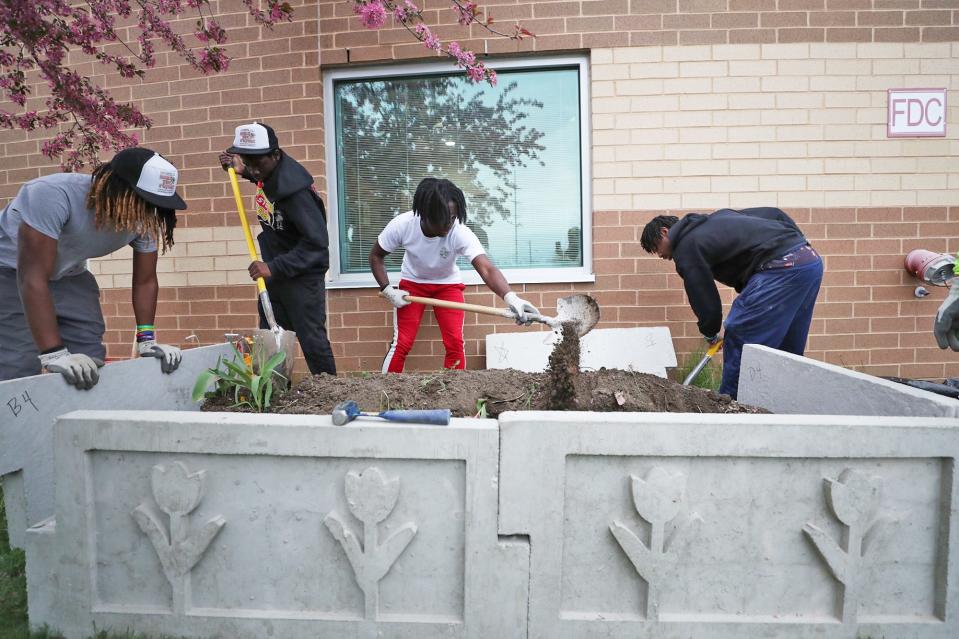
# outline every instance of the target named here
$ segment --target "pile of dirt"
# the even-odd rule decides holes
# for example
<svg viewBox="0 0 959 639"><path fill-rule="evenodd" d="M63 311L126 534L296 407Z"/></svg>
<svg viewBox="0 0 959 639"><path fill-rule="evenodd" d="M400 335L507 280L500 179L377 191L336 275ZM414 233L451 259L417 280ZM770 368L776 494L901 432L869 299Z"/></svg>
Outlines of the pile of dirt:
<svg viewBox="0 0 959 639"><path fill-rule="evenodd" d="M768 413L763 409L739 404L728 396L695 387L685 386L650 374L605 369L589 372L579 372L580 344L574 324L563 326L563 338L549 357L548 370L544 373L527 373L512 369L496 370L446 370L429 373L375 374L356 377L339 377L322 374L306 379L288 393L274 399L268 412L291 414L330 414L335 405L346 400L356 401L362 411L375 412L391 409L436 409L449 408L455 417L494 417L509 410L570 410L611 412ZM202 406L207 411L237 410L225 398L210 398Z"/></svg>
<svg viewBox="0 0 959 639"><path fill-rule="evenodd" d="M289 393L275 400L269 412L292 414L329 414L337 403L349 399L356 401L362 410L373 412L390 409L417 409L450 408L455 417L483 416L495 417L506 410L572 410L614 412L764 413L769 411L740 404L724 395L694 387L686 387L653 375L608 369L580 373L573 380L570 396L558 396L569 400L560 407L551 400L557 396L550 387L548 373L529 373L508 369L504 370L449 370L431 373L378 374L367 377L336 377L323 374L305 380ZM224 400L207 400L203 410L226 410Z"/></svg>

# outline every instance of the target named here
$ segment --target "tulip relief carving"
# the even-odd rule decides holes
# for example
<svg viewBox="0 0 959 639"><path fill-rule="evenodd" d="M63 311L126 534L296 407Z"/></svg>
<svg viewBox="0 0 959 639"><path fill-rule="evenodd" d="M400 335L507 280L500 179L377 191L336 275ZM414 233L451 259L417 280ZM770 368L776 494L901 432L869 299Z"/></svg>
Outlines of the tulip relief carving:
<svg viewBox="0 0 959 639"><path fill-rule="evenodd" d="M843 534L844 549L823 530L811 523L804 524L803 531L813 543L837 581L843 584L842 623L856 623L861 583L860 567L863 556L881 532L882 521L876 518L881 496L882 479L877 476L869 476L848 468L842 472L837 480L825 478L825 498L836 518L847 527Z"/></svg>
<svg viewBox="0 0 959 639"><path fill-rule="evenodd" d="M616 519L609 526L610 530L638 573L647 582L646 619L655 622L659 617L658 590L663 584L665 571L670 561L669 551L677 547L682 535L686 534L692 521L700 520L695 514L687 521L675 524L669 539L665 538L666 525L677 517L684 498L685 478L681 472L671 472L661 467L653 467L643 479L630 475L632 497L637 513L651 525L649 546L643 543L634 532Z"/></svg>
<svg viewBox="0 0 959 639"><path fill-rule="evenodd" d="M159 465L153 467L151 481L154 498L159 508L169 516L169 532L146 503L140 504L131 514L152 543L173 591L173 608L175 614L185 614L190 596L190 585L189 574L225 523L223 516L213 517L191 534L188 515L198 506L204 495L205 470L190 474L182 462L174 462L170 467Z"/></svg>
<svg viewBox="0 0 959 639"><path fill-rule="evenodd" d="M395 506L399 492L399 478L388 479L378 468L370 467L359 474L351 471L345 476L345 492L349 508L355 517L363 523L363 541L362 548L355 533L347 526L336 512L330 512L324 519L325 525L342 546L353 569L356 580L365 595L365 620L376 621L378 607L378 582L384 577L415 535L418 527L412 522L405 523L382 543L378 543L378 524L389 516Z"/></svg>

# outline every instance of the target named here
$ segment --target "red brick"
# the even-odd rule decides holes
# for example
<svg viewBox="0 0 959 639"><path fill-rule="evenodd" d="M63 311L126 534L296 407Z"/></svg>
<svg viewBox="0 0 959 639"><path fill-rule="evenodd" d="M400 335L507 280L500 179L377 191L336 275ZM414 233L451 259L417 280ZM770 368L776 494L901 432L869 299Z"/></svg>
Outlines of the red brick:
<svg viewBox="0 0 959 639"><path fill-rule="evenodd" d="M773 29L743 29L739 30L730 30L728 43L733 44L755 44L772 43L776 42L776 31Z"/></svg>
<svg viewBox="0 0 959 639"><path fill-rule="evenodd" d="M872 42L872 30L867 28L830 28L826 30L826 42Z"/></svg>
<svg viewBox="0 0 959 639"><path fill-rule="evenodd" d="M856 13L849 11L845 12L835 11L828 12L814 12L809 14L809 26L816 26L833 27L842 26L856 26Z"/></svg>
<svg viewBox="0 0 959 639"><path fill-rule="evenodd" d="M759 23L759 14L751 12L733 13L726 12L722 13L716 13L711 15L711 28L718 29L745 28L756 27Z"/></svg>
<svg viewBox="0 0 959 639"><path fill-rule="evenodd" d="M778 42L783 43L808 42L823 42L825 39L825 33L824 29L816 28L781 28L777 30L777 36Z"/></svg>
<svg viewBox="0 0 959 639"><path fill-rule="evenodd" d="M679 32L679 44L682 45L723 44L727 43L728 35L726 31L722 30L684 30Z"/></svg>

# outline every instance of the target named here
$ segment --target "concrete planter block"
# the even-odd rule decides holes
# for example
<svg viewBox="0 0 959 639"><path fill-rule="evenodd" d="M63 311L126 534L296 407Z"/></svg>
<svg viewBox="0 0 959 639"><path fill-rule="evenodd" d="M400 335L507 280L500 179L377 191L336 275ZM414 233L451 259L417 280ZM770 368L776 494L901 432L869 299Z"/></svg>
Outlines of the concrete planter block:
<svg viewBox="0 0 959 639"><path fill-rule="evenodd" d="M698 639L911 637L944 639L959 636L959 539L956 458L959 453L959 419L761 415L634 414L517 412L501 414L500 533L529 535L531 552L529 637L539 639L635 638Z"/></svg>
<svg viewBox="0 0 959 639"><path fill-rule="evenodd" d="M668 327L661 327L647 328L595 329L581 339L581 369L586 370L597 370L601 367L647 373L666 378L666 369L678 366ZM555 332L495 333L486 336L486 363L488 369L498 369L511 368L527 372L541 372L546 370L549 356L561 336Z"/></svg>
<svg viewBox="0 0 959 639"><path fill-rule="evenodd" d="M748 345L744 347L740 372L739 402L762 407L778 414L806 414L953 417L959 416L959 401L940 395L844 368L758 345Z"/></svg>
<svg viewBox="0 0 959 639"><path fill-rule="evenodd" d="M109 364L101 369L99 383L91 390L79 390L71 386L58 374L41 375L0 382L0 475L4 481L4 491L11 543L15 547L24 547L24 532L26 528L54 515L53 425L58 415L80 409L196 410L198 406L190 397L197 377L203 370L215 366L218 358L232 356L232 348L228 343L185 350L179 368L169 375L161 373L158 361L153 358L127 360Z"/></svg>
<svg viewBox="0 0 959 639"><path fill-rule="evenodd" d="M394 637L399 639L525 637L528 593L528 546L523 539L499 539L497 526L498 428L494 420L454 419L449 427L402 425L362 420L337 428L326 416L110 411L78 411L59 418L56 434L57 488L56 523L28 531L31 625L49 624L73 639L107 628L170 636L251 638Z"/></svg>

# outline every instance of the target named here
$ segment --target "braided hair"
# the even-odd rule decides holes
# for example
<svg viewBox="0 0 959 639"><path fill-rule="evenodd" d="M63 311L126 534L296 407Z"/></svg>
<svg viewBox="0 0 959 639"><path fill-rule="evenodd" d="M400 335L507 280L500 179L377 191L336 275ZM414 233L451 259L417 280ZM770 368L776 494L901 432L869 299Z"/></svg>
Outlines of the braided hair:
<svg viewBox="0 0 959 639"><path fill-rule="evenodd" d="M462 224L466 224L467 216L465 197L461 189L449 180L429 177L423 179L418 185L413 198L413 214L419 215L432 224L443 227L448 227L450 218L449 202L453 202L456 206L456 219Z"/></svg>
<svg viewBox="0 0 959 639"><path fill-rule="evenodd" d="M106 228L111 230L132 232L150 237L159 243L163 254L174 245L173 232L176 226L177 218L174 210L156 207L148 203L135 192L127 183L114 173L109 163L100 164L93 172L91 186L86 199L86 206L95 212L95 222L97 229Z"/></svg>

